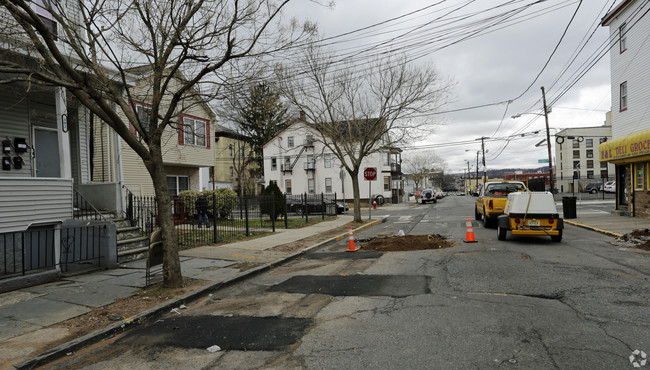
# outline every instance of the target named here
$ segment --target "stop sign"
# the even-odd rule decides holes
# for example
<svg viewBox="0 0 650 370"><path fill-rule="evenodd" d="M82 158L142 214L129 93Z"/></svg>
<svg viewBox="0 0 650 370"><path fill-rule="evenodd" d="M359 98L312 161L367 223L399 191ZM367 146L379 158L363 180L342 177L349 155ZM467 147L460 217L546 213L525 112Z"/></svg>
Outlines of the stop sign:
<svg viewBox="0 0 650 370"><path fill-rule="evenodd" d="M364 176L365 180L371 181L376 179L377 175L377 172L376 168L372 167L367 167L369 168L365 168L364 172Z"/></svg>

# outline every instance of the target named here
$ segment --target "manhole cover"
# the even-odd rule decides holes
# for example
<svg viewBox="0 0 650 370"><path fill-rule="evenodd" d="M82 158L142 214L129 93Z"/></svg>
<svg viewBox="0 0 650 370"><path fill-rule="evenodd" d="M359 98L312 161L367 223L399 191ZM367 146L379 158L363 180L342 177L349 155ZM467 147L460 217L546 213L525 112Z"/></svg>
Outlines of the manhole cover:
<svg viewBox="0 0 650 370"><path fill-rule="evenodd" d="M120 345L143 346L154 348L158 346L205 349L217 344L222 350L263 351L269 351L278 350L295 343L304 333L311 324L311 319L301 318L255 317L192 316L179 316L164 320L138 330L131 331L115 343Z"/></svg>
<svg viewBox="0 0 650 370"><path fill-rule="evenodd" d="M268 291L277 292L299 293L308 294L326 294L336 296L380 296L403 297L414 295L429 293L429 277L421 275L361 275L339 276L315 276L303 275L292 277L282 283L278 284L267 289Z"/></svg>

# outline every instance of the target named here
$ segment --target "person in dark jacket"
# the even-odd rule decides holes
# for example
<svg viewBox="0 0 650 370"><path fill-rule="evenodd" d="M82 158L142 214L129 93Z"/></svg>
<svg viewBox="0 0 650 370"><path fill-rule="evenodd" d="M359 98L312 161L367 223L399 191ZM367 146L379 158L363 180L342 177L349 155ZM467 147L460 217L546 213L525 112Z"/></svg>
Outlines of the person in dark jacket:
<svg viewBox="0 0 650 370"><path fill-rule="evenodd" d="M204 194L200 194L195 204L196 209L198 216L198 226L200 229L205 221L206 228L209 228L210 226L209 220L207 212L208 208L208 203L206 198Z"/></svg>

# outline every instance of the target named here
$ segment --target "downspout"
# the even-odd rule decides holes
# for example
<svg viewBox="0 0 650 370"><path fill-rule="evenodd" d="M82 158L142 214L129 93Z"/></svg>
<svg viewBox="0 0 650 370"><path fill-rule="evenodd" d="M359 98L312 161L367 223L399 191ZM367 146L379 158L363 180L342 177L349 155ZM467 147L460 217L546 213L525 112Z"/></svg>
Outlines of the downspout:
<svg viewBox="0 0 650 370"><path fill-rule="evenodd" d="M113 139L115 144L116 162L116 170L115 168L116 181L118 184L118 196L119 198L116 203L121 209L115 211L122 212L126 212L126 190L124 186L123 172L122 149L121 141L118 134L114 130L113 135Z"/></svg>

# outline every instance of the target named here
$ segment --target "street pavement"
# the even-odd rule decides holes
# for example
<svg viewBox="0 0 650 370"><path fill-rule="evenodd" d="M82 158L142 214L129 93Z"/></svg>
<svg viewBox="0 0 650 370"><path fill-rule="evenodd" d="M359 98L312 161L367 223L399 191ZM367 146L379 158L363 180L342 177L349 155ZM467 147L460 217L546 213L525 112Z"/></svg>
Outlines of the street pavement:
<svg viewBox="0 0 650 370"><path fill-rule="evenodd" d="M300 229L280 230L272 235L218 246L202 246L181 252L181 264L184 277L207 280L209 284L183 296L172 299L159 306L118 322L108 327L61 345L40 355L35 350L66 335L66 329L52 327L53 325L85 313L94 308L109 305L119 298L124 298L135 294L145 286L145 262L141 260L123 264L118 269L98 271L81 275L65 277L59 281L26 288L0 295L0 367L23 360L17 367L31 367L109 335L127 325L181 304L227 283L264 270L307 251L345 237L345 235L304 246L302 251L286 252L270 251L273 247L305 238L344 225L352 220L351 212L332 221L323 222ZM614 237L626 234L636 229L650 228L650 220L617 215L606 209L613 209L613 201L580 201L577 206L577 218L564 221L570 224L589 229ZM387 205L370 213L376 218L391 212L414 207L414 202L395 205ZM242 272L232 266L241 262L261 262L265 265ZM365 219L368 214L366 208L361 214ZM561 201L557 204L561 210Z"/></svg>

